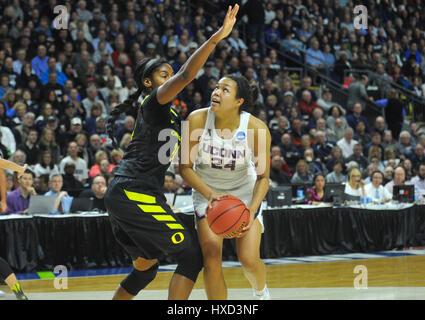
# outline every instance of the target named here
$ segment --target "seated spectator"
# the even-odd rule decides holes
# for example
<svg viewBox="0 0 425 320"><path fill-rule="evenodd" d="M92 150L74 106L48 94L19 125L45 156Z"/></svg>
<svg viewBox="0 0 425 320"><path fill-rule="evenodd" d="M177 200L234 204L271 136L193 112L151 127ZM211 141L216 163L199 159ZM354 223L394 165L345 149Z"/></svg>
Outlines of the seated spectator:
<svg viewBox="0 0 425 320"><path fill-rule="evenodd" d="M291 129L289 131L292 141L293 144L298 148L302 146L302 137L305 133L304 129L302 126L302 120L297 118L292 121Z"/></svg>
<svg viewBox="0 0 425 320"><path fill-rule="evenodd" d="M393 194L393 189L394 185L399 185L408 184L412 184L410 183L406 183L406 175L405 170L403 167L399 166L394 170L393 180L389 182L385 185L385 188L391 193L389 194Z"/></svg>
<svg viewBox="0 0 425 320"><path fill-rule="evenodd" d="M91 109L90 116L87 117L85 121L84 130L90 135L96 132L96 118L100 116L102 113L102 107L99 103L95 102L92 106Z"/></svg>
<svg viewBox="0 0 425 320"><path fill-rule="evenodd" d="M320 130L317 130L315 136L316 142L313 146L315 157L323 163L326 164L327 162L330 158L330 154L332 149L335 145L335 143L326 139L324 131Z"/></svg>
<svg viewBox="0 0 425 320"><path fill-rule="evenodd" d="M311 88L312 82L312 80L310 76L306 76L302 79L301 83L301 87L296 91L296 97L299 102L302 98L303 93L306 89L307 90L310 92L312 101L317 101L317 94L315 90Z"/></svg>
<svg viewBox="0 0 425 320"><path fill-rule="evenodd" d="M424 152L425 148L419 143L415 146L414 151L415 152L411 154L409 158L411 160L412 164L413 167L416 168L421 164L425 164L425 156Z"/></svg>
<svg viewBox="0 0 425 320"><path fill-rule="evenodd" d="M56 73L57 77L57 83L63 86L64 86L66 81L68 80L65 74L62 72L57 68L56 59L55 57L49 57L47 61L48 69L44 72L41 75L40 79L43 84L47 84L49 76L52 73Z"/></svg>
<svg viewBox="0 0 425 320"><path fill-rule="evenodd" d="M41 161L35 165L34 170L35 175L36 177L40 177L42 175L46 175L59 174L59 170L58 166L54 163L52 161L52 155L50 151L44 151L41 157Z"/></svg>
<svg viewBox="0 0 425 320"><path fill-rule="evenodd" d="M326 123L328 127L328 128L333 129L335 128L335 123L337 119L342 119L344 128L348 127L347 121L346 120L344 116L345 113L343 109L336 105L334 105L329 109L327 118L326 119Z"/></svg>
<svg viewBox="0 0 425 320"><path fill-rule="evenodd" d="M358 143L353 147L353 154L344 160L347 163L351 161L355 161L358 163L360 171L363 171L368 166L368 162L369 163L367 158L363 156L363 148L362 144Z"/></svg>
<svg viewBox="0 0 425 320"><path fill-rule="evenodd" d="M328 172L327 171L326 167L321 163L323 162L317 161L314 157L314 152L312 148L306 148L304 152L304 160L305 160L307 164L309 169L308 168L310 174L314 175L318 173L326 174Z"/></svg>
<svg viewBox="0 0 425 320"><path fill-rule="evenodd" d="M82 182L81 182L74 176L75 170L75 164L72 162L68 162L64 164L64 173L62 174L63 180L63 190L68 192L76 190L83 190L84 186Z"/></svg>
<svg viewBox="0 0 425 320"><path fill-rule="evenodd" d="M108 165L107 173L112 173L112 171L115 166L115 165L109 163L108 156L107 152L103 150L98 150L95 155L95 159L96 163L90 168L89 175L90 178L93 178L98 175L101 174L101 169L100 167L102 160L108 160L107 166Z"/></svg>
<svg viewBox="0 0 425 320"><path fill-rule="evenodd" d="M354 147L358 142L352 138L354 134L353 129L349 128L348 127L343 138L338 141L337 142L337 146L339 146L340 147L343 154L344 158L348 158L349 157L353 154L353 149Z"/></svg>
<svg viewBox="0 0 425 320"><path fill-rule="evenodd" d="M77 179L84 184L87 182L88 177L88 170L86 161L78 156L79 149L77 144L74 140L68 143L68 155L62 159L59 165L59 169L62 174L66 173L64 169L66 164L73 162L75 166L75 170L74 174Z"/></svg>
<svg viewBox="0 0 425 320"><path fill-rule="evenodd" d="M313 187L309 188L306 189L305 194L305 199L304 201L308 204L317 205L321 204L324 200L325 192L325 188L326 180L324 175L320 173L316 174L313 178Z"/></svg>
<svg viewBox="0 0 425 320"><path fill-rule="evenodd" d="M17 148L22 151L26 154L26 163L31 166L33 166L37 164L40 151L39 147L37 143L38 137L38 131L35 129L31 129L27 137L23 143L19 144Z"/></svg>
<svg viewBox="0 0 425 320"><path fill-rule="evenodd" d="M386 128L386 124L385 119L381 116L377 116L375 120L374 126L372 130L371 130L373 135L373 133L379 133L383 138Z"/></svg>
<svg viewBox="0 0 425 320"><path fill-rule="evenodd" d="M373 202L387 202L391 200L392 198L392 194L382 185L384 178L384 176L382 172L378 171L374 171L372 174L371 179L371 183L367 184L366 183L365 189L366 197L371 198Z"/></svg>
<svg viewBox="0 0 425 320"><path fill-rule="evenodd" d="M370 132L369 123L368 125L367 119L363 116L361 115L363 110L362 107L361 103L355 103L353 107L353 113L347 116L347 122L350 127L354 130L356 130L356 128L359 121L364 122L366 128L366 132Z"/></svg>
<svg viewBox="0 0 425 320"><path fill-rule="evenodd" d="M337 160L333 163L333 167L331 172L326 175L326 182L335 184L338 183L345 183L347 179L347 178L343 173L345 170L345 165L343 161L341 160Z"/></svg>
<svg viewBox="0 0 425 320"><path fill-rule="evenodd" d="M297 147L293 144L292 139L290 134L286 133L282 135L280 147L282 155L291 172L293 172L298 161L301 157L301 156Z"/></svg>
<svg viewBox="0 0 425 320"><path fill-rule="evenodd" d="M73 198L69 196L66 191L62 191L63 183L63 178L61 174L57 173L52 173L49 178L49 186L50 190L43 195L48 196L57 196L55 204L54 209L50 214L66 214L70 213L70 209Z"/></svg>
<svg viewBox="0 0 425 320"><path fill-rule="evenodd" d="M105 212L107 211L104 203L104 197L107 187L106 180L103 176L99 175L99 176L94 177L93 182L92 180L91 188L86 190L83 190L79 196L79 198L91 198L94 200L93 205L93 209L97 209L101 212Z"/></svg>
<svg viewBox="0 0 425 320"><path fill-rule="evenodd" d="M323 118L323 110L319 108L315 108L312 113L309 121L306 127L305 126L305 131L313 135L318 127L318 124L325 127L319 128L325 131L326 127L326 123L324 119Z"/></svg>
<svg viewBox="0 0 425 320"><path fill-rule="evenodd" d="M282 170L281 169L284 162L284 158L279 155L276 155L272 157L272 164L270 170L270 180L276 184L277 185L288 184L292 181L290 181L290 177Z"/></svg>
<svg viewBox="0 0 425 320"><path fill-rule="evenodd" d="M312 116L313 111L317 108L322 109L322 107L317 104L312 98L311 92L308 90L304 90L302 93L301 99L299 101L299 110L300 108L302 114L308 116L308 118L311 118Z"/></svg>
<svg viewBox="0 0 425 320"><path fill-rule="evenodd" d="M332 171L333 166L335 161L340 160L344 162L344 157L342 153L342 149L338 146L334 146L331 151L329 160L326 163L326 169L327 167L328 171Z"/></svg>
<svg viewBox="0 0 425 320"><path fill-rule="evenodd" d="M124 153L121 149L115 149L113 150L112 150L110 155L111 161L111 163L116 166L123 157Z"/></svg>
<svg viewBox="0 0 425 320"><path fill-rule="evenodd" d="M173 172L167 171L165 174L164 182L163 187L163 193L176 193L175 175Z"/></svg>
<svg viewBox="0 0 425 320"><path fill-rule="evenodd" d="M396 158L398 158L402 152L402 148L400 144L394 140L393 136L390 130L385 130L381 145L385 149L389 148L394 150L395 154L396 154Z"/></svg>
<svg viewBox="0 0 425 320"><path fill-rule="evenodd" d="M290 126L289 123L288 119L284 116L280 116L276 126L275 128L271 128L270 133L271 131L272 141L272 145L277 145L280 143L282 135L287 132L288 132Z"/></svg>
<svg viewBox="0 0 425 320"><path fill-rule="evenodd" d="M415 185L415 188L419 191L417 192L423 196L425 195L425 163L421 163L418 165L417 174L417 175L413 177L410 181L411 184Z"/></svg>
<svg viewBox="0 0 425 320"><path fill-rule="evenodd" d="M33 185L35 174L27 168L18 181L19 187L13 191L8 194L6 199L7 205L7 209L4 213L5 215L12 214L27 214L29 205L29 199L31 195L36 195L36 191Z"/></svg>
<svg viewBox="0 0 425 320"><path fill-rule="evenodd" d="M349 171L348 175L348 179L345 185L345 188L344 193L351 196L357 197L361 198L362 197L366 197L365 188L365 183L361 178L361 172L356 168L354 168Z"/></svg>
<svg viewBox="0 0 425 320"><path fill-rule="evenodd" d="M389 182L393 180L393 178L395 167L389 166L387 166L384 171L384 183L383 181L384 186Z"/></svg>
<svg viewBox="0 0 425 320"><path fill-rule="evenodd" d="M294 184L311 184L313 181L313 176L308 170L308 166L305 160L301 159L297 163L295 172L291 179L291 183Z"/></svg>
<svg viewBox="0 0 425 320"><path fill-rule="evenodd" d="M325 63L325 58L323 53L320 49L319 45L319 41L315 38L311 40L311 47L306 51L305 58L305 63L316 69L322 69L326 68Z"/></svg>
<svg viewBox="0 0 425 320"><path fill-rule="evenodd" d="M407 131L402 131L400 134L399 142L401 149L401 153L400 158L403 159L407 157L411 156L415 147L415 144L410 133Z"/></svg>
<svg viewBox="0 0 425 320"><path fill-rule="evenodd" d="M371 143L371 139L370 134L366 132L366 127L364 122L363 121L359 121L355 129L354 139L360 143L361 145L365 146Z"/></svg>
<svg viewBox="0 0 425 320"><path fill-rule="evenodd" d="M384 149L382 146L382 138L380 134L376 132L373 132L371 136L371 142L365 146L365 156L369 156L370 152L371 149L372 151L372 147L375 152L378 152L375 150L379 149L379 155L377 154L380 158L381 161L384 154Z"/></svg>
<svg viewBox="0 0 425 320"><path fill-rule="evenodd" d="M38 161L41 161L41 155L42 155L44 151L50 151L52 158L52 163L57 164L59 164L60 158L61 157L60 148L55 139L55 133L53 129L45 127L42 131L42 132L39 143L40 151L40 160Z"/></svg>
<svg viewBox="0 0 425 320"><path fill-rule="evenodd" d="M410 160L411 159L406 159L402 161L401 160L400 166L401 166L405 169L406 177L406 181L408 181L412 179L414 175L414 173L412 163Z"/></svg>
<svg viewBox="0 0 425 320"><path fill-rule="evenodd" d="M325 88L322 93L322 97L317 100L317 104L323 108L324 112L328 113L332 107L337 106L342 113L344 115L345 115L345 111L342 107L342 106L337 103L332 101L332 92L329 88Z"/></svg>

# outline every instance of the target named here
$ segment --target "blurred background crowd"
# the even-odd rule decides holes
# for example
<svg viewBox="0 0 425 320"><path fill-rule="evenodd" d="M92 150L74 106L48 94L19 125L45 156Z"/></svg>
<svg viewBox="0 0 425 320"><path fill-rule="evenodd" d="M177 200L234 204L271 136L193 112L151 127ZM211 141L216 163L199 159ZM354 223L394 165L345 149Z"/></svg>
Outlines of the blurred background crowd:
<svg viewBox="0 0 425 320"><path fill-rule="evenodd" d="M220 43L198 76L173 102L173 107L184 119L194 110L209 106L210 95L218 80L226 74L239 73L257 85L256 104L251 112L267 124L272 134L271 167L271 184L275 185L292 183L314 185L315 176L320 173L327 183L351 183L350 169L357 168L360 173L359 181L352 183L354 190L372 181L372 174L377 171L382 173L380 184L392 194L393 185L414 184L419 195L425 193L425 131L422 126L425 90L425 6L422 0L394 0L362 1L367 8L368 27L356 29L353 24L355 2L342 0L196 1L192 0L74 1L2 0L0 26L0 150L3 157L19 164L27 163L32 171L27 184L15 180L11 174L7 175L8 193L33 188L36 194L52 192L63 197L84 195L102 199L105 188L112 177L112 169L121 159L130 141L136 114L124 114L114 129L120 149L113 149L106 133L105 124L110 111L137 89L131 74L136 62L146 57L165 57L176 73L191 54L218 29L228 5L237 2L241 5L237 24L231 35ZM164 192L189 193L190 189L180 177L176 166L172 165L164 183ZM53 10L58 5L66 6L68 29L57 29L59 12ZM10 203L7 213L21 212Z"/></svg>

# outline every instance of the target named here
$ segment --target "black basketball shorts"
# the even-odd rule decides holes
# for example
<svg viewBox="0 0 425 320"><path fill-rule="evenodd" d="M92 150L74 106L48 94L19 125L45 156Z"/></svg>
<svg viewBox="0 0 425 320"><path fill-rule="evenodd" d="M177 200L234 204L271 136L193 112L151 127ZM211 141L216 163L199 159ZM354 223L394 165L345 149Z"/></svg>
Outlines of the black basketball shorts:
<svg viewBox="0 0 425 320"><path fill-rule="evenodd" d="M189 230L183 224L179 218L168 205L164 196L158 195L150 191L143 185L143 181L121 176L116 176L109 185L104 197L105 205L109 215L114 235L118 242L129 253L134 261L138 256L147 259L157 259L165 255L175 256L192 244L192 241Z"/></svg>

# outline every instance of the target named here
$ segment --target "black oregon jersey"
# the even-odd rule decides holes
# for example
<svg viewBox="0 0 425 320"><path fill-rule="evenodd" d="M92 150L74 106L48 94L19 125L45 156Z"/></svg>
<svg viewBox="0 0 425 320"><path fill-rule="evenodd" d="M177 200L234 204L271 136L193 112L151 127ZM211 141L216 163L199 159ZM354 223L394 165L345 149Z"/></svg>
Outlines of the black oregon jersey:
<svg viewBox="0 0 425 320"><path fill-rule="evenodd" d="M159 104L156 98L157 89L154 89L149 96L144 99L140 108L132 135L131 141L123 158L114 169L113 173L116 175L125 176L138 179L143 180L147 187L156 190L161 190L164 182L165 173L171 162L177 154L180 146L180 123L181 119L175 111L171 109L171 102L164 105Z"/></svg>

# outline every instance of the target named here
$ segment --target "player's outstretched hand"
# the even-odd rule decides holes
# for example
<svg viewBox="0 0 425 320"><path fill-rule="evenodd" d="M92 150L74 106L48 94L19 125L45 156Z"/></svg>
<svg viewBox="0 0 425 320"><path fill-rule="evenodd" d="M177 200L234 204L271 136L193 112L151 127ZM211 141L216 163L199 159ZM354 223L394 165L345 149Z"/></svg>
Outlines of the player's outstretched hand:
<svg viewBox="0 0 425 320"><path fill-rule="evenodd" d="M217 31L217 35L219 36L220 40L226 38L231 32L236 21L236 16L239 9L239 5L237 4L232 8L230 5L229 7L224 20L222 27Z"/></svg>
<svg viewBox="0 0 425 320"><path fill-rule="evenodd" d="M17 171L17 178L19 179L23 174L27 168L28 165L26 164L25 163L23 167L21 167L21 170Z"/></svg>

